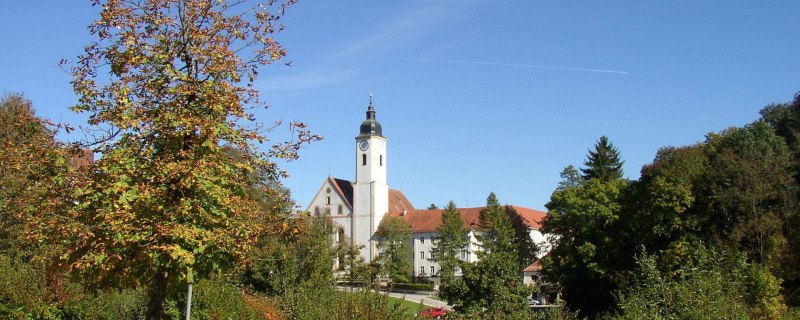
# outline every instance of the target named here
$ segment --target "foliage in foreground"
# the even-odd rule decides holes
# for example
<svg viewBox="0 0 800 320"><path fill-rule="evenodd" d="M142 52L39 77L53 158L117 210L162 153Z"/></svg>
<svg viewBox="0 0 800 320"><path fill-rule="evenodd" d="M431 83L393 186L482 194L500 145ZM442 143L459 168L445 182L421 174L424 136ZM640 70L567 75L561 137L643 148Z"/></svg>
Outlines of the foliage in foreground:
<svg viewBox="0 0 800 320"><path fill-rule="evenodd" d="M685 264L675 272L665 272L659 269L656 256L644 254L637 257L638 271L635 282L620 293L618 311L607 318L616 320L629 319L793 319L792 314L797 312L787 310L780 292L780 285L772 274L757 264L747 263L742 255L725 255L716 251L697 247L695 251L695 260Z"/></svg>
<svg viewBox="0 0 800 320"><path fill-rule="evenodd" d="M410 319L415 310L408 310L402 304L391 301L387 296L368 290L363 290L356 292L345 292L328 289L303 288L288 292L282 298L283 314L288 319L307 320L326 319L362 319L389 320Z"/></svg>

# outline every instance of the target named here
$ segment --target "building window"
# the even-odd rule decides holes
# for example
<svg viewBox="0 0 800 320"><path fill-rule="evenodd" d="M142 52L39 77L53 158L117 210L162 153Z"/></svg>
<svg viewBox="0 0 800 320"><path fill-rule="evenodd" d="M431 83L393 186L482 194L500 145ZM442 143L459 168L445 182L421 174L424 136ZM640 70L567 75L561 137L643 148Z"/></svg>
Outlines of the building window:
<svg viewBox="0 0 800 320"><path fill-rule="evenodd" d="M431 251L430 254L432 260L435 260L435 251Z"/></svg>
<svg viewBox="0 0 800 320"><path fill-rule="evenodd" d="M424 274L425 273L424 268L424 266L420 266L420 275Z"/></svg>
<svg viewBox="0 0 800 320"><path fill-rule="evenodd" d="M379 163L381 167L383 164L382 158L383 160L382 155L380 155L379 159Z"/></svg>
<svg viewBox="0 0 800 320"><path fill-rule="evenodd" d="M423 244L425 243L425 237L421 237L420 239L420 243Z"/></svg>
<svg viewBox="0 0 800 320"><path fill-rule="evenodd" d="M425 259L425 253L424 251L420 251L420 259Z"/></svg>
<svg viewBox="0 0 800 320"><path fill-rule="evenodd" d="M343 214L343 206L344 205L340 204L338 206L337 212L339 215Z"/></svg>
<svg viewBox="0 0 800 320"><path fill-rule="evenodd" d="M461 253L461 257L462 259L466 259L468 255L468 252L466 250L462 250Z"/></svg>
<svg viewBox="0 0 800 320"><path fill-rule="evenodd" d="M329 186L326 190L326 193L331 193L331 189Z"/></svg>
<svg viewBox="0 0 800 320"><path fill-rule="evenodd" d="M435 275L435 266L430 266L430 271L431 275Z"/></svg>
<svg viewBox="0 0 800 320"><path fill-rule="evenodd" d="M362 165L366 165L367 163L367 158L366 154L362 154Z"/></svg>
<svg viewBox="0 0 800 320"><path fill-rule="evenodd" d="M320 214L320 210L318 206L317 206L314 208L314 212L316 216L319 216Z"/></svg>

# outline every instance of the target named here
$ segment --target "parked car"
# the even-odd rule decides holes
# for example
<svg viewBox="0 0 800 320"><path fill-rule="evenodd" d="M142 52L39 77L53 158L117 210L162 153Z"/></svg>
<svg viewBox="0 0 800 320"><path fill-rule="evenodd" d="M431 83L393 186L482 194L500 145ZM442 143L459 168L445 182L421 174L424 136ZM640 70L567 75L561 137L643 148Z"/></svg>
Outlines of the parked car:
<svg viewBox="0 0 800 320"><path fill-rule="evenodd" d="M445 316L447 310L441 307L431 307L429 308L423 309L418 315L419 317L427 319L440 319Z"/></svg>

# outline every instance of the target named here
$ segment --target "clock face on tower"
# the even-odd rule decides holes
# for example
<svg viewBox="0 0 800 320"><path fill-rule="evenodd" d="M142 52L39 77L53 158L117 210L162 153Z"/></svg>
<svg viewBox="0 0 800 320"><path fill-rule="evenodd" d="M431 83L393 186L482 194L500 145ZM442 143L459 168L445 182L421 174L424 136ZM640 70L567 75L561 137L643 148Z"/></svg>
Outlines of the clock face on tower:
<svg viewBox="0 0 800 320"><path fill-rule="evenodd" d="M367 140L361 140L358 145L359 145L359 149L362 151L366 151L369 147L369 141Z"/></svg>

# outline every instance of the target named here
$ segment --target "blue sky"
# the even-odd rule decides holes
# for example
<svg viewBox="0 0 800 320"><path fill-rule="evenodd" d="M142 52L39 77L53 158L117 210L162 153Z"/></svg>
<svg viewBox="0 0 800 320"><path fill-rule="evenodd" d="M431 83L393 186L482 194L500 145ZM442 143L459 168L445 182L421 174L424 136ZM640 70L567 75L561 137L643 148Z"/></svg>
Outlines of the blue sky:
<svg viewBox="0 0 800 320"><path fill-rule="evenodd" d="M688 145L703 140L706 133L753 122L762 106L789 101L800 88L800 53L796 17L800 15L800 1L461 1L303 1L287 10L285 31L276 36L287 48L292 67L277 63L262 70L258 86L272 108L258 114L260 122L302 120L325 139L303 149L300 160L282 165L292 176L285 181L301 207L306 205L327 176L355 179L355 137L372 91L378 118L389 141L387 162L390 187L402 190L417 208L454 200L460 206L481 206L490 191L495 191L502 202L542 210L558 181L560 169L569 164L580 165L599 136L606 135L620 149L627 178L638 178L641 166L651 161L659 147ZM60 58L73 59L91 39L85 27L95 18L98 10L82 0L58 1L0 1L0 92L24 92L34 103L40 116L81 125L85 118L66 109L77 100L69 84L70 76L57 66ZM280 128L273 133L275 140L285 140L288 131Z"/></svg>

